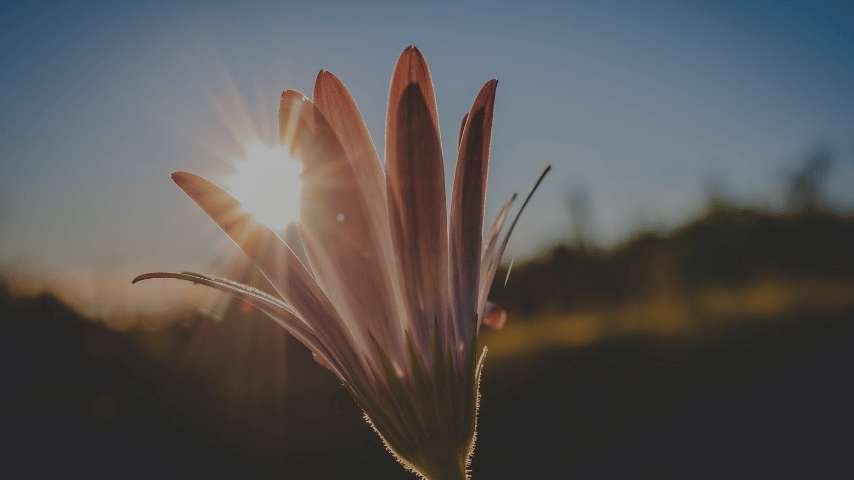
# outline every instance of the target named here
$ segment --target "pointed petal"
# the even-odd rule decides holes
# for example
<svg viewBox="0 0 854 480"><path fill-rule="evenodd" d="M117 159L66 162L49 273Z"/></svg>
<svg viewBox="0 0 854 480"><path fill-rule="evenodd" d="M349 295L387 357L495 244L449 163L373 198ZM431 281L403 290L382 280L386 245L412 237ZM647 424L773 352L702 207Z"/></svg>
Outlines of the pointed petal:
<svg viewBox="0 0 854 480"><path fill-rule="evenodd" d="M488 232L484 238L483 252L481 258L478 300L478 314L482 316L487 300L488 294L495 276L499 264L498 251L498 239L510 209L517 196L515 193L505 203L499 211Z"/></svg>
<svg viewBox="0 0 854 480"><path fill-rule="evenodd" d="M496 251L490 255L489 262L489 272L485 282L481 287L481 299L485 301L492 283L497 268L500 263L515 227L519 219L533 196L546 176L551 170L551 165L548 165L540 175L532 188L527 195L520 208L510 225ZM504 283L506 287L513 264L511 260Z"/></svg>
<svg viewBox="0 0 854 480"><path fill-rule="evenodd" d="M335 75L322 69L318 75L315 83L314 100L316 107L323 115L336 135L348 157L360 186L364 193L371 214L377 222L387 218L385 174L382 170L377 152L366 125L357 105L345 86Z"/></svg>
<svg viewBox="0 0 854 480"><path fill-rule="evenodd" d="M279 114L281 139L289 148L295 157L303 161L303 182L300 218L300 233L313 269L324 290L336 307L363 354L370 352L368 334L374 334L389 349L399 348L400 323L394 313L392 297L379 248L379 234L371 218L368 201L345 151L332 128L323 115L310 101L295 91L287 91L282 94Z"/></svg>
<svg viewBox="0 0 854 480"><path fill-rule="evenodd" d="M255 288L225 279L207 275L189 272L176 273L170 272L154 272L137 276L131 283L157 278L162 279L167 278L183 280L207 286L233 295L266 314L307 347L314 356L325 361L323 365L343 380L349 380L343 374L344 370L338 362L333 360L334 355L330 354L326 347L317 336L313 328L288 305L277 298Z"/></svg>
<svg viewBox="0 0 854 480"><path fill-rule="evenodd" d="M457 327L462 344L466 344L476 330L482 238L482 230L494 101L497 81L491 79L480 90L468 115L460 144L453 191L450 234L451 272L452 289Z"/></svg>
<svg viewBox="0 0 854 480"><path fill-rule="evenodd" d="M421 345L427 345L436 317L444 325L448 320L447 227L444 183L444 173L434 90L427 63L416 47L409 47L401 55L396 64L391 82L387 118L386 148L388 204L393 244L400 267L402 283L406 286L405 297L410 314L411 327Z"/></svg>
<svg viewBox="0 0 854 480"><path fill-rule="evenodd" d="M255 221L253 217L242 209L240 202L215 184L201 177L185 172L175 172L172 177L176 184L185 191L240 248L253 262L279 294L305 318L310 318L318 334L329 347L356 365L352 342L338 313L324 293L290 248L269 228Z"/></svg>
<svg viewBox="0 0 854 480"><path fill-rule="evenodd" d="M497 253L497 261L500 262L505 250L519 219L535 193L547 175L553 167L549 164L541 173L532 188L527 195L520 208L517 212L507 231L504 236Z"/></svg>
<svg viewBox="0 0 854 480"><path fill-rule="evenodd" d="M507 317L506 311L501 307L491 302L487 302L483 316L482 323L485 325L494 329L502 329L506 323Z"/></svg>

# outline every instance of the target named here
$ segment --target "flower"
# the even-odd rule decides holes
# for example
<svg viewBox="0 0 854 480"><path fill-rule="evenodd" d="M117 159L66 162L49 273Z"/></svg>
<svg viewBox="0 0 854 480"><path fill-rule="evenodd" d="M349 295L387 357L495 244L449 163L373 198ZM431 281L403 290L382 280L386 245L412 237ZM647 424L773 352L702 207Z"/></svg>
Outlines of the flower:
<svg viewBox="0 0 854 480"><path fill-rule="evenodd" d="M302 243L289 245L276 233L242 210L240 202L218 186L196 175L177 171L171 178L235 241L274 288L276 296L225 279L194 273L149 273L133 279L178 278L229 292L270 316L309 349L318 363L332 372L349 391L390 452L402 465L430 480L465 479L474 444L480 374L486 349L478 353L477 335L482 324L501 328L507 315L486 298L516 220L500 242L499 237L515 195L504 204L484 237L482 230L496 80L486 81L462 122L458 139L459 151L451 202L450 223L446 211L444 171L435 96L427 62L416 47L406 48L395 66L389 93L384 172L360 112L341 80L324 70L316 78L313 102L292 89L282 93L279 113L281 141L303 165L299 237ZM308 261L304 264L293 251L303 248Z"/></svg>

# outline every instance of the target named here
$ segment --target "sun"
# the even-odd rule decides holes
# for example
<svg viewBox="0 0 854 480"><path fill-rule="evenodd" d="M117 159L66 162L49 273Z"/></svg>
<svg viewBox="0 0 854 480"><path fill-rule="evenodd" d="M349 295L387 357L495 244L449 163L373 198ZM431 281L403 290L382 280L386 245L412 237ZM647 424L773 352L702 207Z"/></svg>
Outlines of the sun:
<svg viewBox="0 0 854 480"><path fill-rule="evenodd" d="M290 222L298 220L300 207L301 175L301 163L289 156L284 148L267 145L259 142L245 145L243 157L234 162L235 172L225 179L226 187L240 200L245 211L254 216L256 220L279 232Z"/></svg>

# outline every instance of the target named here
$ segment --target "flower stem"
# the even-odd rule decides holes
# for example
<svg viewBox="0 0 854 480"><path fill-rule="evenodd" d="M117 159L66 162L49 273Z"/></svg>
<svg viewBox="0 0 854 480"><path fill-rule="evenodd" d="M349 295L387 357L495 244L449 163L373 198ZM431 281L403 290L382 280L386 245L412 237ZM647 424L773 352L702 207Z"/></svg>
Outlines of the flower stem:
<svg viewBox="0 0 854 480"><path fill-rule="evenodd" d="M461 464L460 465L448 464L426 474L428 480L468 480L469 478L466 472L465 466Z"/></svg>

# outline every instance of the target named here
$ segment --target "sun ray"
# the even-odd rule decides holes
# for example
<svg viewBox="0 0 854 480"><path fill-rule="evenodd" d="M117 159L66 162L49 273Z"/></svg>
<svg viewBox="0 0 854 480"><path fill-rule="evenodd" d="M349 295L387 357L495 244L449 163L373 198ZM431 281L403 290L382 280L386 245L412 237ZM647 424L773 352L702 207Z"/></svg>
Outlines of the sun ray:
<svg viewBox="0 0 854 480"><path fill-rule="evenodd" d="M256 220L281 233L288 223L299 220L301 180L301 163L289 156L285 148L277 146L272 146L259 142L245 145L243 157L234 160L234 172L224 179L225 186L240 200L244 211L254 216Z"/></svg>

